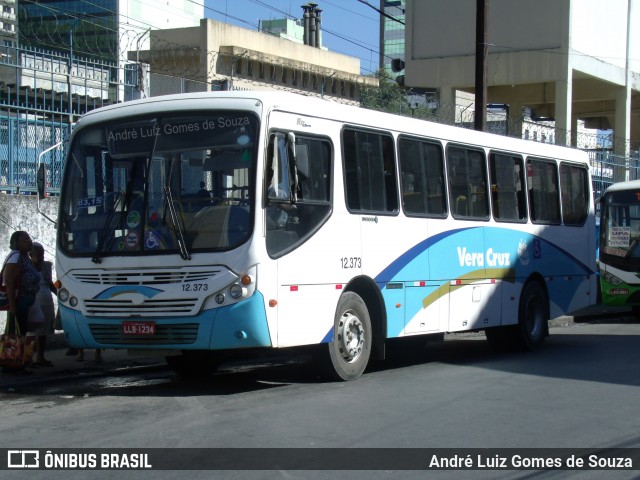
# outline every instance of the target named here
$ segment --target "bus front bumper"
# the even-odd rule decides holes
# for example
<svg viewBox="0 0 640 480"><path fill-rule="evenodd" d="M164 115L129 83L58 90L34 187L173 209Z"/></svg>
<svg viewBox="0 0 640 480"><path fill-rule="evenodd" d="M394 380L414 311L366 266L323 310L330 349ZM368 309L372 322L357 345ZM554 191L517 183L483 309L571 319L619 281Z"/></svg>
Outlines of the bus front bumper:
<svg viewBox="0 0 640 480"><path fill-rule="evenodd" d="M221 350L272 346L271 338L268 327L263 296L258 291L247 300L228 306L204 311L194 317L134 318L121 318L87 317L78 311L60 304L61 320L66 339L70 346L78 348L107 348L189 350ZM145 326L144 333L131 334L128 327L133 324Z"/></svg>

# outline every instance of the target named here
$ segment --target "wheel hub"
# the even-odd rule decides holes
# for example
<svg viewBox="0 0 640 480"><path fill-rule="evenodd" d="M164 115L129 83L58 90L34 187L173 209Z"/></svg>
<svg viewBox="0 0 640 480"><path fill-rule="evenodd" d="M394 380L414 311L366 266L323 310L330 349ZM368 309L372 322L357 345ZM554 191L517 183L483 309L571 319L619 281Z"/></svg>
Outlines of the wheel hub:
<svg viewBox="0 0 640 480"><path fill-rule="evenodd" d="M354 362L363 350L365 335L364 329L362 323L358 317L353 314L354 313L349 311L344 313L339 323L338 336L338 345L342 356L345 361L350 362Z"/></svg>

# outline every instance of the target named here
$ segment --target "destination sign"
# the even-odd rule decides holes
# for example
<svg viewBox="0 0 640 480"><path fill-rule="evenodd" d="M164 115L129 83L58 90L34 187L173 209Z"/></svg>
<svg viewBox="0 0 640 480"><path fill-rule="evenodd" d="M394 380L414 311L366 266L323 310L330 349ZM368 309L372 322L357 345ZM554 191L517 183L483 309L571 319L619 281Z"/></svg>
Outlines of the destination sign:
<svg viewBox="0 0 640 480"><path fill-rule="evenodd" d="M214 115L206 117L196 117L163 119L152 121L137 122L133 124L108 128L106 132L110 155L119 156L138 154L148 154L153 150L157 152L183 150L191 150L199 148L207 148L217 144L235 144L240 130L246 134L255 131L255 117L245 114L238 115Z"/></svg>

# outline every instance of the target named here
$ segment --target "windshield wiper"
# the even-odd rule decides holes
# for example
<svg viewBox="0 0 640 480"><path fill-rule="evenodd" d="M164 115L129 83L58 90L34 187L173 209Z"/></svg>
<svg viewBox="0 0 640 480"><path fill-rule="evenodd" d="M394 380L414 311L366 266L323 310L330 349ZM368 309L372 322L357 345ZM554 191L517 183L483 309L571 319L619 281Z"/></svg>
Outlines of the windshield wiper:
<svg viewBox="0 0 640 480"><path fill-rule="evenodd" d="M112 210L110 211L100 236L98 244L96 250L92 259L92 262L97 264L101 263L101 257L102 251L107 234L111 231L111 222L116 211L121 201L124 197L125 193L123 192L118 192L117 197Z"/></svg>
<svg viewBox="0 0 640 480"><path fill-rule="evenodd" d="M174 229L177 234L177 239L181 257L185 260L191 260L191 256L185 240L181 221L175 208L174 202L171 190L167 184L164 188L165 195L167 199L167 206L169 210L170 216Z"/></svg>

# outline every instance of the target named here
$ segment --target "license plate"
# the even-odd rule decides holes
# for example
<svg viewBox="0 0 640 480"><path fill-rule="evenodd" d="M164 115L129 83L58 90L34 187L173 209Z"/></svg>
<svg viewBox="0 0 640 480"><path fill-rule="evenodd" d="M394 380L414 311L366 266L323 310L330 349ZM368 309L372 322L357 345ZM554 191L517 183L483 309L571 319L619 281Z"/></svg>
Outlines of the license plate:
<svg viewBox="0 0 640 480"><path fill-rule="evenodd" d="M143 336L156 334L156 326L155 322L151 322L147 321L143 322L139 322L125 321L122 325L122 329L123 335L143 335Z"/></svg>

